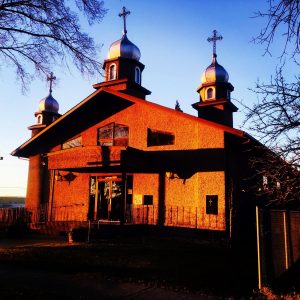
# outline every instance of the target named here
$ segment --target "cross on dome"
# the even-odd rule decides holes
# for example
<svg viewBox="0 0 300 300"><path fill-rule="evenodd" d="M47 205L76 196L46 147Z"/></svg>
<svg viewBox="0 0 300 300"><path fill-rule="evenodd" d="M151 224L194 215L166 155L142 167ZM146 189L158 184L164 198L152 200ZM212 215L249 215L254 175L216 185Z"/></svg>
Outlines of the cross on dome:
<svg viewBox="0 0 300 300"><path fill-rule="evenodd" d="M126 23L126 19L127 15L131 14L129 13L131 12L127 10L127 12L125 7L125 5L122 9L122 11L123 12L119 13L119 17L122 17L123 19L123 34L127 34Z"/></svg>
<svg viewBox="0 0 300 300"><path fill-rule="evenodd" d="M213 42L213 56L216 57L216 44L217 40L221 40L224 38L220 35L216 35L219 33L215 30L213 30L213 36L210 37L206 40L209 42Z"/></svg>
<svg viewBox="0 0 300 300"><path fill-rule="evenodd" d="M50 81L49 92L51 95L52 91L52 84L55 79L56 81L56 77L54 75L53 77L53 72L51 72L50 75L47 75L47 81Z"/></svg>

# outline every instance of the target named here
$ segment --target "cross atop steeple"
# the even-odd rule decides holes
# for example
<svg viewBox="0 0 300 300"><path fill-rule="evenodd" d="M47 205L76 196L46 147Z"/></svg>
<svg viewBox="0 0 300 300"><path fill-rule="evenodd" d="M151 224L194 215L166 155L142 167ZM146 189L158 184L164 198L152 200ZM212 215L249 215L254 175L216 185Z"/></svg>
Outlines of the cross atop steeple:
<svg viewBox="0 0 300 300"><path fill-rule="evenodd" d="M49 92L51 95L52 91L52 84L55 79L56 81L56 77L54 75L53 77L53 72L51 72L50 75L47 75L47 81L50 81Z"/></svg>
<svg viewBox="0 0 300 300"><path fill-rule="evenodd" d="M119 17L122 17L123 19L123 26L124 26L123 30L123 34L127 34L126 23L126 19L127 15L131 14L129 13L131 12L127 10L127 12L125 6L124 8L123 6L122 11L123 12L119 13Z"/></svg>
<svg viewBox="0 0 300 300"><path fill-rule="evenodd" d="M213 42L213 56L216 57L216 44L217 40L221 40L224 38L220 35L216 35L218 34L216 30L213 30L213 36L208 38L207 41L209 42Z"/></svg>

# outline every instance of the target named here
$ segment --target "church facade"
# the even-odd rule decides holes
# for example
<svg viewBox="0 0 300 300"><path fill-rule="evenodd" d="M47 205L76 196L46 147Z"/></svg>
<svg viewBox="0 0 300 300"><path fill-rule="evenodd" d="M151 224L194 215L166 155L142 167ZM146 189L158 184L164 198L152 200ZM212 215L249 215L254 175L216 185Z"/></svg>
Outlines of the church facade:
<svg viewBox="0 0 300 300"><path fill-rule="evenodd" d="M217 61L215 43L220 38L215 30L211 40L214 44L212 62L203 73L200 85L197 90L199 94L199 101L191 105L197 110L198 117L181 112L179 105L172 109L147 101L145 97L151 93L141 85L144 66L140 61L140 50L127 38L127 31L124 24L123 37L110 46L108 58L104 62L105 81L94 85L95 92L90 95L62 116L58 112L59 105L52 95L51 84L55 77L50 76L50 94L39 102L39 109L35 114L37 123L29 128L32 132L32 137L13 152L13 156L29 158L29 172L26 205L36 222L82 220L185 227L221 231L231 236L236 228L247 222L248 208L254 205L253 197L245 190L243 178L250 172L247 162L247 155L245 150L253 140L247 133L233 128L233 114L237 109L231 101L232 86L227 72ZM127 12L124 8L122 15L125 19Z"/></svg>

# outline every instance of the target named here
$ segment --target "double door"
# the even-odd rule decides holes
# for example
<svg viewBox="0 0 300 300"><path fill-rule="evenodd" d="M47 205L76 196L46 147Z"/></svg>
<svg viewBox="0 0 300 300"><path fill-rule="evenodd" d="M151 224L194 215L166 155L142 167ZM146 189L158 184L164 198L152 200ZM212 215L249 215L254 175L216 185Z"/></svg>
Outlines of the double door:
<svg viewBox="0 0 300 300"><path fill-rule="evenodd" d="M115 221L120 219L120 206L122 202L122 182L121 177L117 176L110 177L97 177L91 178L91 185L93 185L93 191L90 195L89 220L93 220L100 220L98 219Z"/></svg>

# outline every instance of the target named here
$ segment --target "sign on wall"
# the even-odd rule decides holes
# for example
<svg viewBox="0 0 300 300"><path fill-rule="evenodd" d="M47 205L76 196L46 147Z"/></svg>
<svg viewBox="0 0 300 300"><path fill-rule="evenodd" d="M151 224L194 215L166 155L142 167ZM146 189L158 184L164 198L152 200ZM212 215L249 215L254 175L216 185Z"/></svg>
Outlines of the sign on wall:
<svg viewBox="0 0 300 300"><path fill-rule="evenodd" d="M134 194L134 205L142 205L143 203L143 195L139 194Z"/></svg>

